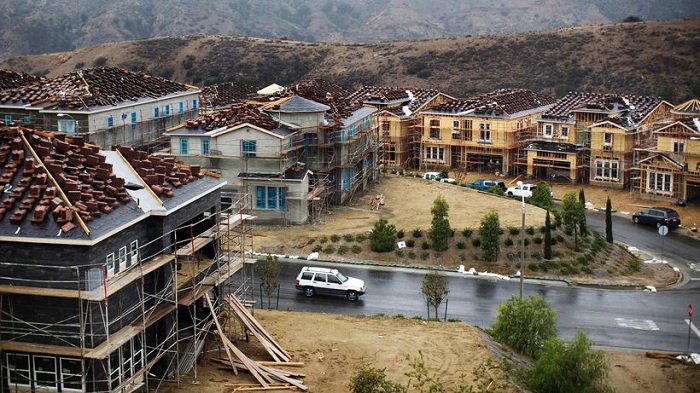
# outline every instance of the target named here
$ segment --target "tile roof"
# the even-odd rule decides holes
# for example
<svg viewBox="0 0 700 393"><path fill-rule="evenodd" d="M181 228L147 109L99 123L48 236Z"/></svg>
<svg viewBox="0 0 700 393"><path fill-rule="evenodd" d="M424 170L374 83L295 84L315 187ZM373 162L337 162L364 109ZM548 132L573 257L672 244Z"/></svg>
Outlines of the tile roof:
<svg viewBox="0 0 700 393"><path fill-rule="evenodd" d="M273 130L279 127L279 123L266 113L260 111L257 105L253 104L235 104L228 108L214 111L210 113L204 114L197 118L185 121L184 127L189 130L211 131L218 128L226 127L230 128L240 124L248 123L267 130Z"/></svg>
<svg viewBox="0 0 700 393"><path fill-rule="evenodd" d="M257 96L257 88L248 84L237 82L229 82L208 86L202 88L201 102L203 106L207 106L215 108L219 108L250 99Z"/></svg>
<svg viewBox="0 0 700 393"><path fill-rule="evenodd" d="M65 110L89 110L94 107L111 106L130 101L134 102L143 99L155 99L173 94L199 90L183 84L158 77L129 71L119 68L112 68L106 67L80 70L65 74L59 77L42 81L38 83L0 92L0 105L28 105L41 107L45 109Z"/></svg>
<svg viewBox="0 0 700 393"><path fill-rule="evenodd" d="M556 99L547 95L539 93L526 89L500 89L473 97L468 99L454 100L432 107L431 112L459 113L471 111L476 115L487 116L505 116L514 114L520 112L534 109L555 103Z"/></svg>
<svg viewBox="0 0 700 393"><path fill-rule="evenodd" d="M0 90L14 89L23 86L42 81L43 78L28 74L22 73L6 70L0 69Z"/></svg>
<svg viewBox="0 0 700 393"><path fill-rule="evenodd" d="M325 112L331 109L329 106L304 98L300 96L295 95L286 100L282 101L278 104L267 109L271 111L280 111L286 113L310 113Z"/></svg>
<svg viewBox="0 0 700 393"><path fill-rule="evenodd" d="M174 158L148 155L128 147L116 147L123 158L116 156L116 152L106 152L93 145L85 144L82 137L68 138L63 134L54 134L18 127L0 126L0 236L83 240L94 239L120 226L144 217L152 209L135 195L142 191L141 198L151 198L168 209L168 200L175 199L182 193L191 193L193 188L200 192L204 190L195 184L203 177L198 166L186 167L176 164ZM144 189L149 193L143 194Z"/></svg>
<svg viewBox="0 0 700 393"><path fill-rule="evenodd" d="M298 82L289 86L286 90L277 94L273 94L272 97L284 97L296 95L315 102L326 105L330 108L328 114L335 119L338 123L342 124L342 120L351 117L354 111L362 107L361 103L348 99L352 91L339 85L333 84L323 79L318 78Z"/></svg>
<svg viewBox="0 0 700 393"><path fill-rule="evenodd" d="M412 113L419 109L431 99L439 94L439 90L429 89L408 89L396 87L366 86L352 93L349 97L350 100L357 101L363 103L374 103L391 105L398 103L403 103L403 105L387 107L382 109L398 115L405 115L404 106L408 102L408 112Z"/></svg>
<svg viewBox="0 0 700 393"><path fill-rule="evenodd" d="M649 114L649 112L663 102L662 98L645 96L625 96L613 94L603 94L580 92L570 92L564 97L558 100L553 107L543 113L542 119L563 120L567 120L576 111L607 112L616 116L609 119L609 120L621 125L625 125L636 124Z"/></svg>

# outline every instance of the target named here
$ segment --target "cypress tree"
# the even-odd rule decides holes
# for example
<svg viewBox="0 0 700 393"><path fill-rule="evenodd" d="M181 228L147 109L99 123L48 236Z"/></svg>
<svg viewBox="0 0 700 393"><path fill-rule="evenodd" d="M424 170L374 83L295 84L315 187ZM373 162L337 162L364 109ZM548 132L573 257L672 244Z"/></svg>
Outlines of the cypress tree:
<svg viewBox="0 0 700 393"><path fill-rule="evenodd" d="M547 209L545 225L544 249L544 258L548 260L552 259L552 241L551 230L550 211Z"/></svg>
<svg viewBox="0 0 700 393"><path fill-rule="evenodd" d="M607 198L606 207L606 213L605 217L606 229L606 241L609 243L613 243L612 222L612 210L610 197Z"/></svg>
<svg viewBox="0 0 700 393"><path fill-rule="evenodd" d="M579 224L580 232L582 236L587 236L587 230L585 212L586 201L585 198L584 190L585 189L581 188L579 194L579 204L580 202L583 207L584 211L584 214L581 223Z"/></svg>

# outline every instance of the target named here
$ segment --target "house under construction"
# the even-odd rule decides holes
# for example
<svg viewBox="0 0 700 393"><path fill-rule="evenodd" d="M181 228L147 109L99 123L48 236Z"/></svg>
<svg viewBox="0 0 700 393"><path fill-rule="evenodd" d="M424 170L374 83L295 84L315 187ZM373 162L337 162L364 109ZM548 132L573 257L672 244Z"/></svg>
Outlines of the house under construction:
<svg viewBox="0 0 700 393"><path fill-rule="evenodd" d="M220 209L220 191L225 182L215 176L205 175L199 167L179 165L171 158L153 156L124 147L106 152L79 137L69 138L14 126L0 126L0 285L0 392L127 392L158 387L164 380L175 380L192 370L229 295L245 301L250 292L252 266L242 255L250 246L251 216L243 209L251 203L242 193L226 212Z"/></svg>

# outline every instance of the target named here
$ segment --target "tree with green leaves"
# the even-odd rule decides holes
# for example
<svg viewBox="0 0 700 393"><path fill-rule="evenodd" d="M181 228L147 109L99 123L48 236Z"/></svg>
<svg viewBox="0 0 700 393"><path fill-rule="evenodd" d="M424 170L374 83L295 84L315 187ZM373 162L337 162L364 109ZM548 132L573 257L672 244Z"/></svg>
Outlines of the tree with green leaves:
<svg viewBox="0 0 700 393"><path fill-rule="evenodd" d="M404 393L408 390L399 384L388 380L386 376L386 369L380 369L364 365L350 378L349 388L351 393Z"/></svg>
<svg viewBox="0 0 700 393"><path fill-rule="evenodd" d="M527 374L527 383L529 388L541 393L577 393L581 392L598 393L614 392L607 384L610 367L605 352L593 349L591 342L582 331L578 331L572 341L567 343L555 337L546 340L534 367Z"/></svg>
<svg viewBox="0 0 700 393"><path fill-rule="evenodd" d="M609 243L613 243L612 220L612 208L611 201L610 197L608 197L606 202L605 219L606 237L606 241Z"/></svg>
<svg viewBox="0 0 700 393"><path fill-rule="evenodd" d="M397 231L394 225L388 223L387 219L380 219L375 224L372 231L369 236L370 247L372 251L379 252L389 252L394 249L397 237Z"/></svg>
<svg viewBox="0 0 700 393"><path fill-rule="evenodd" d="M484 253L484 261L491 262L496 260L500 251L500 237L502 232L498 212L494 211L490 211L482 218L479 231L480 232L481 246Z"/></svg>
<svg viewBox="0 0 700 393"><path fill-rule="evenodd" d="M552 208L553 204L553 200L551 187L544 181L539 181L536 186L532 192L532 195L530 199L530 203L534 205L548 210Z"/></svg>
<svg viewBox="0 0 700 393"><path fill-rule="evenodd" d="M430 270L425 276L422 285L421 291L425 298L429 306L433 308L435 314L434 318L438 320L438 313L440 305L449 292L449 286L446 277L436 271Z"/></svg>
<svg viewBox="0 0 700 393"><path fill-rule="evenodd" d="M573 231L574 237L574 250L579 251L578 237L581 224L585 218L585 212L584 207L577 199L577 197L574 191L570 191L565 194L562 200L563 220L565 226Z"/></svg>
<svg viewBox="0 0 700 393"><path fill-rule="evenodd" d="M259 276L261 281L261 289L266 296L268 309L272 309L272 304L271 300L272 296L279 286L279 274L281 273L282 267L281 263L278 261L278 257L268 254L264 262L260 261L256 263L255 268L256 272Z"/></svg>
<svg viewBox="0 0 700 393"><path fill-rule="evenodd" d="M546 213L545 225L544 248L544 258L548 260L552 259L552 242L551 225L550 212L548 209Z"/></svg>
<svg viewBox="0 0 700 393"><path fill-rule="evenodd" d="M499 304L498 311L494 324L487 331L500 342L509 346L529 356L537 358L543 343L547 340L557 336L557 327L556 312L541 294L536 294L522 299L513 294L506 302Z"/></svg>
<svg viewBox="0 0 700 393"><path fill-rule="evenodd" d="M429 236L432 242L433 249L437 251L443 251L448 249L448 243L449 239L452 235L452 230L448 219L449 205L442 195L439 195L434 201L431 209L432 219L432 224L429 232Z"/></svg>
<svg viewBox="0 0 700 393"><path fill-rule="evenodd" d="M581 235L583 236L587 236L588 232L586 222L585 209L586 203L584 190L582 187L579 192L579 201L582 205L584 210L583 218L581 223L580 226Z"/></svg>

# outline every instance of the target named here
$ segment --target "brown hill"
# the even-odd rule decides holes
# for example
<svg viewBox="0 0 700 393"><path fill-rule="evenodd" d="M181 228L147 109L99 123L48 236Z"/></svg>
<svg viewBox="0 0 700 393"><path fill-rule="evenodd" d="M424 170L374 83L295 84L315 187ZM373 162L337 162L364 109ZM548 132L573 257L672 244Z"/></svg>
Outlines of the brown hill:
<svg viewBox="0 0 700 393"><path fill-rule="evenodd" d="M175 36L100 45L69 52L2 59L0 67L39 75L56 76L76 69L106 65L126 68L201 86L228 81L239 81L262 87L271 83L288 84L307 78L322 77L339 84L351 85L366 84L409 87L434 88L458 97L505 87L522 87L561 96L568 91L617 92L626 94L661 96L673 103L700 95L700 77L696 74L700 66L700 19L620 23L563 28L558 30L513 34L359 44L308 43L296 41L224 36Z"/></svg>

